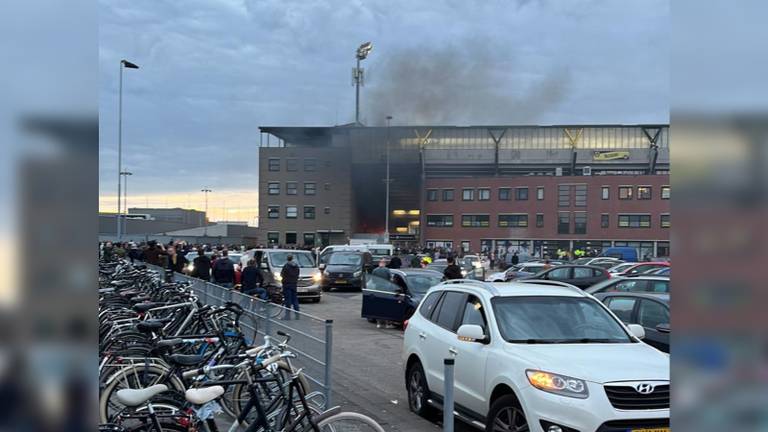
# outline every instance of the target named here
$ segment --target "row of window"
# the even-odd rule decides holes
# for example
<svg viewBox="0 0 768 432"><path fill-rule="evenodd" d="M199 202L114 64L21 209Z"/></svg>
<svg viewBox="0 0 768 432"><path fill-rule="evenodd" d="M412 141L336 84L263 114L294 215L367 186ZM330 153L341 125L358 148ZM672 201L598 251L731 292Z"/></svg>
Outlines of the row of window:
<svg viewBox="0 0 768 432"><path fill-rule="evenodd" d="M573 206L578 207L587 207L587 184L567 184L558 186L558 207L565 207ZM635 196L640 200L651 200L653 195L651 186L618 186L618 199L623 200L631 200ZM497 191L498 201L507 201L513 198L518 201L527 201L529 197L529 187L500 187ZM491 188L462 188L462 201L487 201L491 199ZM454 189L427 189L427 201L454 201ZM604 201L610 199L611 191L611 186L602 186L601 197ZM660 199L670 199L670 186L661 186ZM544 187L536 187L536 200L544 200Z"/></svg>
<svg viewBox="0 0 768 432"><path fill-rule="evenodd" d="M315 245L316 238L316 234L313 232L303 233L303 244L306 246L310 246ZM267 241L269 245L275 245L280 244L280 232L267 232ZM298 237L296 232L285 232L284 240L285 240L283 244L288 245L292 245L297 244L297 239Z"/></svg>
<svg viewBox="0 0 768 432"><path fill-rule="evenodd" d="M303 158L303 170L306 172L313 172L317 170L318 162L317 158ZM289 172L294 172L298 171L299 165L299 158L285 158L285 170ZM268 158L268 171L275 172L279 172L281 169L281 158ZM325 166L330 167L330 161L325 161Z"/></svg>
<svg viewBox="0 0 768 432"><path fill-rule="evenodd" d="M292 205L287 205L285 208L285 219L294 219L298 218L298 206ZM269 205L267 209L267 214L269 219L276 219L280 218L280 211L281 207L278 205ZM315 219L316 211L314 206L303 206L303 215L304 219ZM330 207L324 207L324 214L330 214Z"/></svg>
<svg viewBox="0 0 768 432"><path fill-rule="evenodd" d="M636 196L638 200L648 200L652 199L653 195L651 186L636 186ZM629 200L633 199L635 188L634 186L619 186L618 191L618 196L620 200ZM667 200L665 199L670 199L671 190L670 186L661 186L660 191L660 199ZM610 199L610 187L606 186L602 186L601 197L604 201Z"/></svg>
<svg viewBox="0 0 768 432"><path fill-rule="evenodd" d="M506 201L511 200L513 195L515 200L522 201L528 200L529 194L529 187L500 187L498 190L498 200ZM490 201L491 193L491 188L462 188L462 201L473 201L477 198L478 201ZM441 195L442 201L454 201L454 189L442 189L442 194L440 189L427 189L427 201L437 201ZM537 200L544 200L544 187L537 187ZM512 191L514 188L514 196Z"/></svg>
<svg viewBox="0 0 768 432"><path fill-rule="evenodd" d="M317 187L316 182L303 182L304 195L316 195ZM281 182L268 182L268 195L280 195L281 191ZM298 189L298 182L285 182L285 195L297 195ZM324 190L329 191L330 189L330 183L324 183Z"/></svg>
<svg viewBox="0 0 768 432"><path fill-rule="evenodd" d="M651 214L619 214L617 219L619 228L651 228ZM498 214L497 219L497 227L505 227L523 228L528 227L528 214ZM482 228L490 226L490 214L463 214L461 218L461 227L477 227ZM426 216L427 227L454 227L453 215L430 214ZM586 234L587 212L573 212L573 234ZM571 234L571 212L558 212L558 233L565 234ZM670 228L670 214L661 214L660 219L660 228ZM610 214L601 214L601 228L610 228ZM544 227L544 214L536 213L536 228Z"/></svg>

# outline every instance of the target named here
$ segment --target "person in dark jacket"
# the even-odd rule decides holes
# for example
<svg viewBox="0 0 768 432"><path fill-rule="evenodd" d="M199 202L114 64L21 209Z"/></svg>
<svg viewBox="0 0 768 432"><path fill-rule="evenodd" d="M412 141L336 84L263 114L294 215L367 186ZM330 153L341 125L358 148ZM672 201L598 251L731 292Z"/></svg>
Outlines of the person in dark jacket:
<svg viewBox="0 0 768 432"><path fill-rule="evenodd" d="M388 265L387 266L388 268L393 269L400 269L402 265L402 261L399 256L393 256L390 260Z"/></svg>
<svg viewBox="0 0 768 432"><path fill-rule="evenodd" d="M284 319L290 319L289 312L290 308L293 308L297 313L299 310L299 304L297 290L297 285L300 273L300 269L297 263L293 259L293 255L288 255L287 260L280 273L286 311Z"/></svg>
<svg viewBox="0 0 768 432"><path fill-rule="evenodd" d="M202 247L198 249L198 256L194 258L193 263L193 267L194 265L192 276L209 282L211 275L211 262L210 258L206 256L203 248Z"/></svg>
<svg viewBox="0 0 768 432"><path fill-rule="evenodd" d="M181 273L187 263L186 258L176 252L176 248L173 246L169 246L165 252L167 255L167 269L176 273Z"/></svg>
<svg viewBox="0 0 768 432"><path fill-rule="evenodd" d="M517 265L519 262L518 252L516 250L511 258L511 264L513 265Z"/></svg>
<svg viewBox="0 0 768 432"><path fill-rule="evenodd" d="M463 279L463 276L461 272L461 268L455 264L455 258L451 256L447 259L448 265L444 271L444 276L446 280L457 279Z"/></svg>
<svg viewBox="0 0 768 432"><path fill-rule="evenodd" d="M256 264L256 260L252 259L248 261L247 266L243 269L241 277L241 289L244 294L255 296L265 300L267 299L267 291L262 287L263 277L259 268Z"/></svg>
<svg viewBox="0 0 768 432"><path fill-rule="evenodd" d="M216 260L213 266L213 277L215 282L219 285L226 288L232 288L233 286L235 275L234 265L228 256L228 252L225 248L221 253L221 257Z"/></svg>
<svg viewBox="0 0 768 432"><path fill-rule="evenodd" d="M147 247L143 253L143 260L147 263L153 265L159 265L160 263L159 254L160 256L161 251L154 240L149 242Z"/></svg>

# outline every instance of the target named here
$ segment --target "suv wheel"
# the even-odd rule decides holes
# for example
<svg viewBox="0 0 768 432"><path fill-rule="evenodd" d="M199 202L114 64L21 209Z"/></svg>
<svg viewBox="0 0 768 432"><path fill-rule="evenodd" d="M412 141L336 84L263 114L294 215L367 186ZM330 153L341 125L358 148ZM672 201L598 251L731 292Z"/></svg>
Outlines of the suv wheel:
<svg viewBox="0 0 768 432"><path fill-rule="evenodd" d="M514 395L506 395L497 399L491 406L486 425L486 432L513 432L528 431L529 429L525 415L519 403Z"/></svg>
<svg viewBox="0 0 768 432"><path fill-rule="evenodd" d="M420 363L416 362L408 369L407 378L407 386L409 406L411 411L421 416L426 417L433 412L427 402L429 391L423 369Z"/></svg>

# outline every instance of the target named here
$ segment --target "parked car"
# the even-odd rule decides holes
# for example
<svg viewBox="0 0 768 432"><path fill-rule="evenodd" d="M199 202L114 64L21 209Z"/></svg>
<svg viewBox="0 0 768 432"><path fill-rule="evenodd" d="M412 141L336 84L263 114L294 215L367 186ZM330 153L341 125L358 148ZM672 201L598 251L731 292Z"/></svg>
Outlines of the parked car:
<svg viewBox="0 0 768 432"><path fill-rule="evenodd" d="M669 307L670 295L666 293L649 293L607 292L594 295L601 301L620 319L626 324L632 324L641 325L645 332L645 342L664 352L669 352L670 329L670 318Z"/></svg>
<svg viewBox="0 0 768 432"><path fill-rule="evenodd" d="M464 268L482 268L483 265L481 257L477 255L466 255L461 258L457 260L457 264L461 265L463 269Z"/></svg>
<svg viewBox="0 0 768 432"><path fill-rule="evenodd" d="M273 287L282 289L280 272L287 261L287 256L292 254L294 261L300 266L300 275L297 287L297 292L299 299L308 299L315 302L319 302L321 298L322 292L321 285L322 275L315 263L314 257L311 252L307 251L287 249L252 249L245 252L241 257L241 262L243 266L247 264L248 260L253 259L257 254L261 254L261 261L258 266L265 272L264 284Z"/></svg>
<svg viewBox="0 0 768 432"><path fill-rule="evenodd" d="M644 329L636 325L626 326L599 301L573 286L541 283L518 283L496 284L481 282L446 282L431 289L409 321L404 334L403 360L409 407L416 414L427 415L433 410L440 409L444 394L444 358L454 358L454 398L457 417L473 425L495 431L604 431L669 430L669 356L641 342Z"/></svg>
<svg viewBox="0 0 768 432"><path fill-rule="evenodd" d="M521 263L511 267L501 272L494 273L485 278L486 281L493 282L503 282L513 280L520 277L531 276L547 268L545 263L536 261L537 262L529 261L530 262ZM549 262L550 267L562 265L562 262L556 261Z"/></svg>
<svg viewBox="0 0 768 432"><path fill-rule="evenodd" d="M625 277L617 276L596 284L584 290L590 294L594 294L606 292L645 292L670 293L670 281L668 277L653 276L647 275L639 275L635 277Z"/></svg>
<svg viewBox="0 0 768 432"><path fill-rule="evenodd" d="M601 252L600 257L611 257L619 259L624 261L631 262L638 262L638 254L636 249L632 247L610 247L605 249Z"/></svg>
<svg viewBox="0 0 768 432"><path fill-rule="evenodd" d="M391 279L387 281L374 277L367 278L366 286L363 290L363 295L361 315L370 321L381 320L402 323L409 319L428 290L442 281L443 274L433 270L408 268L410 269L390 269Z"/></svg>
<svg viewBox="0 0 768 432"><path fill-rule="evenodd" d="M617 274L622 272L627 269L637 264L633 262L623 262L607 269L610 274Z"/></svg>
<svg viewBox="0 0 768 432"><path fill-rule="evenodd" d="M327 256L326 263L322 263L318 266L322 272L322 281L321 283L323 291L328 291L335 287L350 287L362 290L365 273L371 266L371 257L370 253L366 252L344 251L346 252L334 252Z"/></svg>
<svg viewBox="0 0 768 432"><path fill-rule="evenodd" d="M641 263L635 263L631 266L626 268L619 272L613 272L610 274L617 276L629 276L642 274L647 271L664 267L668 267L671 265L667 262L643 262Z"/></svg>
<svg viewBox="0 0 768 432"><path fill-rule="evenodd" d="M607 270L600 267L575 265L566 264L544 270L534 275L521 277L517 280L537 279L540 280L550 280L563 282L585 289L595 284L611 277Z"/></svg>
<svg viewBox="0 0 768 432"><path fill-rule="evenodd" d="M600 267L608 269L625 261L610 257L586 257L574 260L570 262L571 264L586 265L591 265Z"/></svg>
<svg viewBox="0 0 768 432"><path fill-rule="evenodd" d="M671 277L671 267L659 267L661 268L652 269L645 272L644 275L665 276L669 277L670 275Z"/></svg>

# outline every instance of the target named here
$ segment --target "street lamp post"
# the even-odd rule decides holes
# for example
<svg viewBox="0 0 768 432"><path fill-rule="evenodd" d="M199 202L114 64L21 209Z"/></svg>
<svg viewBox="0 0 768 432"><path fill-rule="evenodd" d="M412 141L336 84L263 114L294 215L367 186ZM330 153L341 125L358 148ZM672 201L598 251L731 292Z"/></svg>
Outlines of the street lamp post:
<svg viewBox="0 0 768 432"><path fill-rule="evenodd" d="M204 193L205 199L205 219L207 220L204 220L205 225L204 232L204 236L207 237L208 235L208 230L207 232L208 225L207 221L208 213L208 193L212 192L212 190L210 189L205 188L200 191Z"/></svg>
<svg viewBox="0 0 768 432"><path fill-rule="evenodd" d="M359 107L360 93L360 88L364 81L364 73L360 66L361 61L367 58L367 56L373 48L372 42L367 42L360 45L356 52L356 65L353 76L356 89L355 110L355 124L360 125L359 115L360 111Z"/></svg>
<svg viewBox="0 0 768 432"><path fill-rule="evenodd" d="M121 226L121 205L122 183L122 112L123 76L123 68L135 69L139 69L139 66L124 59L120 61L119 84L119 108L118 131L118 184L117 207L116 219L117 221L117 240L120 241L122 237Z"/></svg>
<svg viewBox="0 0 768 432"><path fill-rule="evenodd" d="M125 178L124 182L123 197L124 202L123 209L124 212L122 216L123 223L122 224L123 228L122 229L122 234L127 234L127 223L128 207L127 203L128 185L128 176L132 176L132 173L127 171L121 171L120 175Z"/></svg>
<svg viewBox="0 0 768 432"><path fill-rule="evenodd" d="M386 181L385 204L386 209L385 220L385 238L388 244L389 242L389 218L390 210L389 208L390 194L390 127L392 117L391 115L386 117L387 122L386 149L385 147L386 159L386 176L385 183Z"/></svg>

